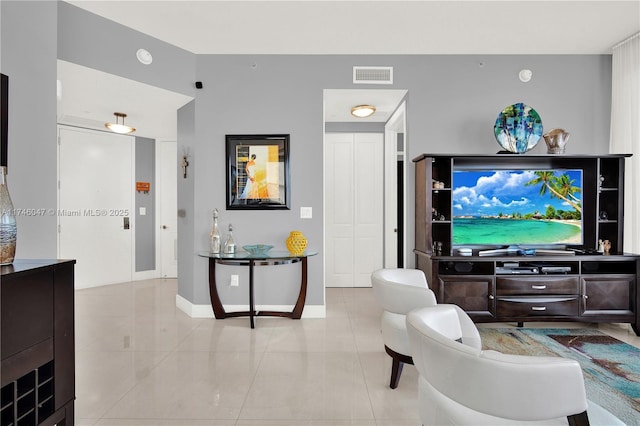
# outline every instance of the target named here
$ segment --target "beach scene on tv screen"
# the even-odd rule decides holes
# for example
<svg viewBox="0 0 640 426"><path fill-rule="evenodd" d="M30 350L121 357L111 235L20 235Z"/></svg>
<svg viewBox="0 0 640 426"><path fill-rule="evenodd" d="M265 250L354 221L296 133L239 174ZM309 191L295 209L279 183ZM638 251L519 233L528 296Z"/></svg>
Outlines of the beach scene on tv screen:
<svg viewBox="0 0 640 426"><path fill-rule="evenodd" d="M460 170L453 173L452 197L453 219L453 245L519 245L582 244L582 170Z"/></svg>

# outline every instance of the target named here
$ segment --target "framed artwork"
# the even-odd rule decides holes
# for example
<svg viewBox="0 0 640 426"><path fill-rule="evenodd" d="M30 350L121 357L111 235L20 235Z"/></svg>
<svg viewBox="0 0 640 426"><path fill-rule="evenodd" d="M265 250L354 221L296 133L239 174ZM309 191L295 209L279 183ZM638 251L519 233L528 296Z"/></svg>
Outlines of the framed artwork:
<svg viewBox="0 0 640 426"><path fill-rule="evenodd" d="M279 135L226 135L226 160L227 166L226 189L227 210L238 209L250 210L255 209L290 209L289 134Z"/></svg>

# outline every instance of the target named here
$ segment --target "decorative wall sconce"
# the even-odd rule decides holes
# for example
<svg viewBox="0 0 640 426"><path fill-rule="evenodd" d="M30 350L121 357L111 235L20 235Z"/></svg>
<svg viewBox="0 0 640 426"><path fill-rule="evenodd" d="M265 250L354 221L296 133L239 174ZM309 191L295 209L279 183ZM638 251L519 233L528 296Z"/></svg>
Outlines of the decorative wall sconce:
<svg viewBox="0 0 640 426"><path fill-rule="evenodd" d="M182 157L182 161L181 165L183 170L183 178L187 179L187 168L189 165L188 158L188 154L186 153L184 153Z"/></svg>

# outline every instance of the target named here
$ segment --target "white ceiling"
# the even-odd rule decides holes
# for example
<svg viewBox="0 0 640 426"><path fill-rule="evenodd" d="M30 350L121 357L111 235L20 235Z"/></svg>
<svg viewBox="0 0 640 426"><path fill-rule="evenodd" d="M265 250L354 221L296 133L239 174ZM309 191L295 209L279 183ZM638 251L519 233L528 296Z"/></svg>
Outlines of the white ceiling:
<svg viewBox="0 0 640 426"><path fill-rule="evenodd" d="M609 54L613 45L640 30L640 0L612 1L577 1L506 0L490 1L470 0L373 1L297 0L169 1L67 0L70 3L195 53L204 54L435 54Z"/></svg>
<svg viewBox="0 0 640 426"><path fill-rule="evenodd" d="M522 0L483 1L479 0L342 1L324 0L244 0L224 1L212 0L178 1L66 0L72 4L197 54L610 54L614 45L640 31L640 0L609 1L577 0L562 1ZM101 125L117 111L128 113L127 123L139 129L135 134L161 139L175 139L175 111L191 98L101 73L93 76L94 71L61 62L59 73L63 89L59 115L77 121L88 120ZM354 121L348 113L351 106L361 103L374 103L380 111L366 121L386 121L383 111L394 110L404 94L399 91L373 90L325 90L325 121Z"/></svg>

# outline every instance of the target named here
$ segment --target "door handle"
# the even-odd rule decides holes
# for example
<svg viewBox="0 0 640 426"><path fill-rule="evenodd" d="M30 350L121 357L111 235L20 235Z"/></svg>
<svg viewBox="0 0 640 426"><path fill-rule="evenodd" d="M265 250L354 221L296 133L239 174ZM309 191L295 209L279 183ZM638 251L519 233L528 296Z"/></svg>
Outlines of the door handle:
<svg viewBox="0 0 640 426"><path fill-rule="evenodd" d="M130 221L129 217L124 217L123 220L124 229L126 230L130 229Z"/></svg>
<svg viewBox="0 0 640 426"><path fill-rule="evenodd" d="M168 226L166 225L162 225L161 229L168 229Z"/></svg>

